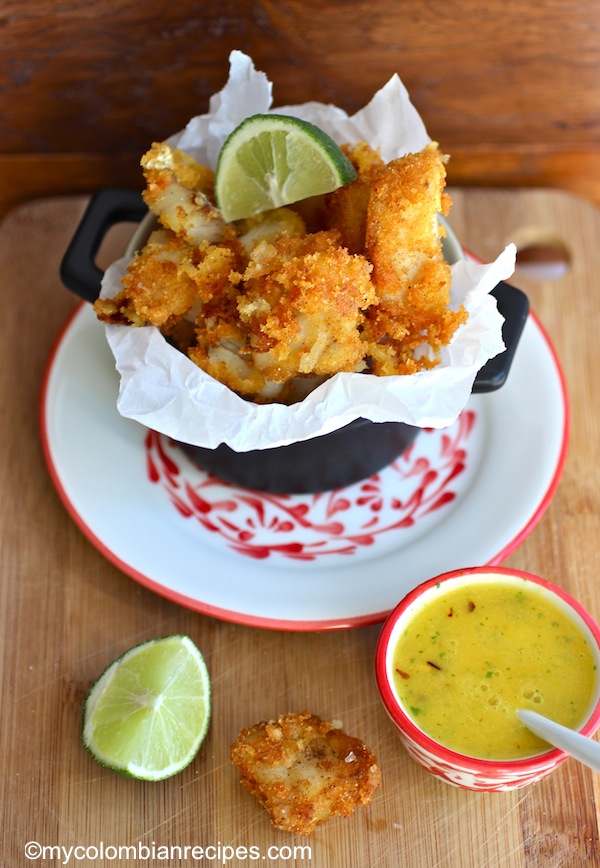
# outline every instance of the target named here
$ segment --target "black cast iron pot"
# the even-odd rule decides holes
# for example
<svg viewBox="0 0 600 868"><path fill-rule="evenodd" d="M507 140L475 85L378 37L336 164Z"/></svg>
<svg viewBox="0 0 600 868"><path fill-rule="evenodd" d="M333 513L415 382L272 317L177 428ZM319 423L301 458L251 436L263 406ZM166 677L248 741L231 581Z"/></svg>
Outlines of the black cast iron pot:
<svg viewBox="0 0 600 868"><path fill-rule="evenodd" d="M182 443L178 444L197 465L226 481L243 487L277 493L300 493L326 491L347 486L376 473L397 458L417 436L421 429L401 423L376 423L363 419L358 419L336 431L307 440L275 448L238 453L223 443L213 450ZM119 189L105 189L92 197L61 263L61 278L66 287L90 303L98 297L103 273L95 263L95 257L106 233L112 226L122 222L141 222L148 212L139 192ZM528 297L520 290L502 281L492 292L504 321L502 336L507 350L486 363L478 372L472 393L492 392L500 388L506 381L529 310ZM449 230L445 246L445 257L451 262L460 256L460 247Z"/></svg>

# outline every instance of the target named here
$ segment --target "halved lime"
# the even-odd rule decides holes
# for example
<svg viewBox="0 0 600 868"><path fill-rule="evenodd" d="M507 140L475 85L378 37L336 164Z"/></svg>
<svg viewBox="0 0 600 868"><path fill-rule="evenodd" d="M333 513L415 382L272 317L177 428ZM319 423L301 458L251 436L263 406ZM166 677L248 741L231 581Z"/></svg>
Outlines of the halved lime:
<svg viewBox="0 0 600 868"><path fill-rule="evenodd" d="M246 119L228 136L221 150L216 168L215 193L218 206L225 220L232 221L250 217L263 211L291 204L312 196L329 192L356 179L355 169L335 141L317 126L295 117L275 114L257 114Z"/></svg>
<svg viewBox="0 0 600 868"><path fill-rule="evenodd" d="M150 640L130 649L108 666L90 690L83 709L82 739L85 747L99 763L123 774L145 780L161 780L180 772L194 759L207 732L210 719L210 679L203 657L190 638L183 635L173 635L162 638Z"/></svg>

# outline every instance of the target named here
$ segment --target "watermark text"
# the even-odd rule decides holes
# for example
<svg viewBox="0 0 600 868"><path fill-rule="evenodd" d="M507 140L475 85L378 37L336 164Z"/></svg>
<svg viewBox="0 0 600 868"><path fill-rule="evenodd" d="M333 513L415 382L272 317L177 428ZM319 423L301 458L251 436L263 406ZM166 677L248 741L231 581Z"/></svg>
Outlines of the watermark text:
<svg viewBox="0 0 600 868"><path fill-rule="evenodd" d="M174 860L213 863L225 865L234 860L254 862L259 861L285 861L311 860L312 854L310 845L275 845L264 848L253 845L247 846L226 844L219 842L205 846L197 844L183 845L172 844L166 845L153 842L147 844L140 842L128 845L117 845L101 841L97 844L82 845L78 844L67 846L43 843L31 840L24 846L24 855L29 861L53 860L55 864L72 865L82 861L108 863L112 861L122 865L125 860L133 863L156 862L163 861L167 864Z"/></svg>

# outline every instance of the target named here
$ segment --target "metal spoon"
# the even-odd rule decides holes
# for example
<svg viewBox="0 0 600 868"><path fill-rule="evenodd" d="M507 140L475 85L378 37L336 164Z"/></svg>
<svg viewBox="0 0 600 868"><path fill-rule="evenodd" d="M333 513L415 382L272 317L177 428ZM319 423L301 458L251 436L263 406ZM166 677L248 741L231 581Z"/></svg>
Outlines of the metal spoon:
<svg viewBox="0 0 600 868"><path fill-rule="evenodd" d="M600 771L600 743L595 741L549 719L531 710L518 710L517 714L522 723L534 733L555 747L564 751L577 760L597 771Z"/></svg>

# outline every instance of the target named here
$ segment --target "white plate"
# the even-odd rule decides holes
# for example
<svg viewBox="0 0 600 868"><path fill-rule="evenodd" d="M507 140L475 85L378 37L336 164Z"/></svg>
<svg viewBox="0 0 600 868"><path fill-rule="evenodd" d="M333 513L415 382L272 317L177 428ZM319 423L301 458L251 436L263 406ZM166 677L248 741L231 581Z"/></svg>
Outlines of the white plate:
<svg viewBox="0 0 600 868"><path fill-rule="evenodd" d="M564 379L552 345L534 315L529 316L507 383L499 392L472 397L460 419L448 430L423 432L404 456L375 477L339 491L316 495L266 495L226 485L195 467L169 440L119 415L116 409L117 376L104 333L89 304L81 304L66 323L49 360L42 393L41 428L46 459L55 486L71 516L94 545L126 574L158 593L192 609L230 621L275 629L306 630L353 627L380 621L410 589L426 579L456 568L501 562L529 534L550 502L564 463L568 433L568 408Z"/></svg>

